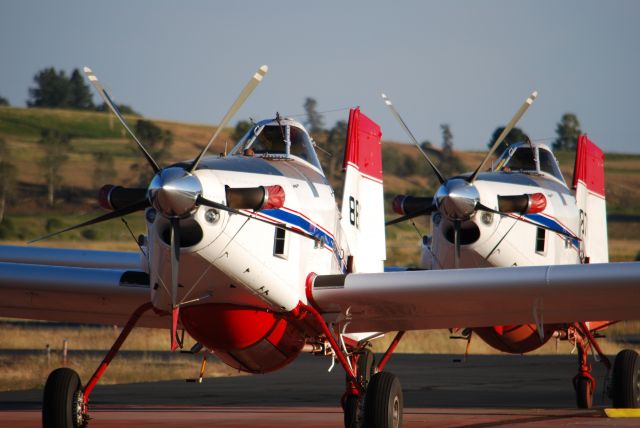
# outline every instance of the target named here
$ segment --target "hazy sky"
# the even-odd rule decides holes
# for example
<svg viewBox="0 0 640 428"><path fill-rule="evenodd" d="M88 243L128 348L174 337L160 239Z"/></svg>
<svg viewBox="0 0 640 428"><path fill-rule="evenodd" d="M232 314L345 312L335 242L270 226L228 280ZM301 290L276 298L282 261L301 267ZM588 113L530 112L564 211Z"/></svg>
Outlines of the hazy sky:
<svg viewBox="0 0 640 428"><path fill-rule="evenodd" d="M271 67L266 78L238 114L237 119L300 114L305 96L317 98L319 111L359 105L365 113L381 125L385 139L407 141L403 133L381 101L380 93L386 91L418 139L441 144L440 123L450 123L456 149L484 149L495 127L505 124L532 90L537 89L541 95L518 125L534 139L553 139L555 127L564 111L575 112L589 136L607 151L639 153L638 135L640 88L640 1L289 1L106 1L7 1L0 3L0 94L19 106L24 105L35 73L48 65L69 71L89 64L119 102L127 103L150 118L217 124L253 72L263 63ZM346 110L324 114L327 126L347 117Z"/></svg>

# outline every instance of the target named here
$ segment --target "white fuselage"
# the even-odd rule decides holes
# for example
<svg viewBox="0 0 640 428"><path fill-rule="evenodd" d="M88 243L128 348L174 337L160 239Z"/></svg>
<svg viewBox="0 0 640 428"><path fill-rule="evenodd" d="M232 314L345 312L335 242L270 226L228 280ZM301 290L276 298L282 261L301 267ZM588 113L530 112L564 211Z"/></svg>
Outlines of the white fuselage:
<svg viewBox="0 0 640 428"><path fill-rule="evenodd" d="M178 304L227 303L243 306L264 308L279 312L290 311L301 301L306 303L304 288L307 275L312 272L325 274L340 273L344 267L335 255L342 246L336 239L336 229L339 223L339 214L331 187L320 170L300 159L272 159L260 157L231 156L205 159L195 174L202 184L203 197L226 205L225 186L236 188L279 185L284 189L286 199L282 209L255 212L255 216L277 223L282 223L317 237L318 241L287 231L278 235L274 226L238 215L216 210L208 215L211 208L199 206L191 218L183 221L181 236L187 240L180 253ZM171 273L168 239L162 236L167 231L168 221L158 215L153 223L148 223L152 301L156 308L169 310L171 306L169 288ZM189 224L202 229L202 237L194 244L187 239Z"/></svg>

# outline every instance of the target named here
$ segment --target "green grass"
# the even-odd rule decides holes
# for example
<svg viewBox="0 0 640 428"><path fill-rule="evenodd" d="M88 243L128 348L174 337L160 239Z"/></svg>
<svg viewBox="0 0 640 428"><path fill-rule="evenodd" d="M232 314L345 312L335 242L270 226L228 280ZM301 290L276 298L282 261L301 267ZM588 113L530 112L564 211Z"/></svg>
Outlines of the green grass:
<svg viewBox="0 0 640 428"><path fill-rule="evenodd" d="M25 138L39 138L42 129L52 129L69 134L76 138L109 139L123 138L123 129L117 120L110 120L110 116L106 113L55 109L33 108L26 109L22 108L2 107L0 111L0 135ZM130 123L134 123L137 118L133 118Z"/></svg>
<svg viewBox="0 0 640 428"><path fill-rule="evenodd" d="M44 215L14 215L8 218L8 222L3 222L4 228L10 222L10 230L3 230L5 234L0 234L2 240L29 241L55 231L78 224L103 214L105 210L96 210L94 213L72 215L59 213L48 213ZM100 224L71 231L48 239L47 241L134 241L121 219L113 219ZM125 217L135 236L142 233L147 233L143 213L129 215Z"/></svg>

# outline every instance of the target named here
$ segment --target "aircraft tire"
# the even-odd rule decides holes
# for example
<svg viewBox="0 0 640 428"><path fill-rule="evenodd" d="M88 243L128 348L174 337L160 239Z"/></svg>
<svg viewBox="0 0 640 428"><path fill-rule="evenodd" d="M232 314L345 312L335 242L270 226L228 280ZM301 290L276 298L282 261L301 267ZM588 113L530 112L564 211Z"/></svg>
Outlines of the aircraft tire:
<svg viewBox="0 0 640 428"><path fill-rule="evenodd" d="M348 395L344 402L344 428L361 428L362 424L361 412L362 406L362 402L361 397L356 396L352 395Z"/></svg>
<svg viewBox="0 0 640 428"><path fill-rule="evenodd" d="M403 397L401 385L397 377L389 372L381 372L373 375L369 384L365 398L365 422L367 427L384 428L397 428L402 426L403 410Z"/></svg>
<svg viewBox="0 0 640 428"><path fill-rule="evenodd" d="M74 370L67 368L59 368L50 373L45 385L43 397L42 420L44 428L81 428L86 426L86 422L81 412L81 407L78 402L82 400L81 382L78 374Z"/></svg>
<svg viewBox="0 0 640 428"><path fill-rule="evenodd" d="M623 350L617 354L614 364L612 382L612 392L613 406L616 408L636 408L640 407L640 358L637 352L630 350Z"/></svg>
<svg viewBox="0 0 640 428"><path fill-rule="evenodd" d="M593 387L592 382L589 378L585 377L578 377L576 384L576 393L577 407L581 409L588 409L592 408L593 402Z"/></svg>

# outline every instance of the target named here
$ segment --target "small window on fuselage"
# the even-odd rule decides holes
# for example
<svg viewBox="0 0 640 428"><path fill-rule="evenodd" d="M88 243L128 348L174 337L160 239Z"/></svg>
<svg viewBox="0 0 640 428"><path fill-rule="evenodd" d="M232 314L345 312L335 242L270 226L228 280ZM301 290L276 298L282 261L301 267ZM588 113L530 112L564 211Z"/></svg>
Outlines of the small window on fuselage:
<svg viewBox="0 0 640 428"><path fill-rule="evenodd" d="M536 245L535 249L536 253L540 254L544 254L545 253L546 243L546 230L542 228L538 227L537 229L536 238Z"/></svg>
<svg viewBox="0 0 640 428"><path fill-rule="evenodd" d="M277 226L275 229L274 242L274 256L282 258L286 258L286 230Z"/></svg>

